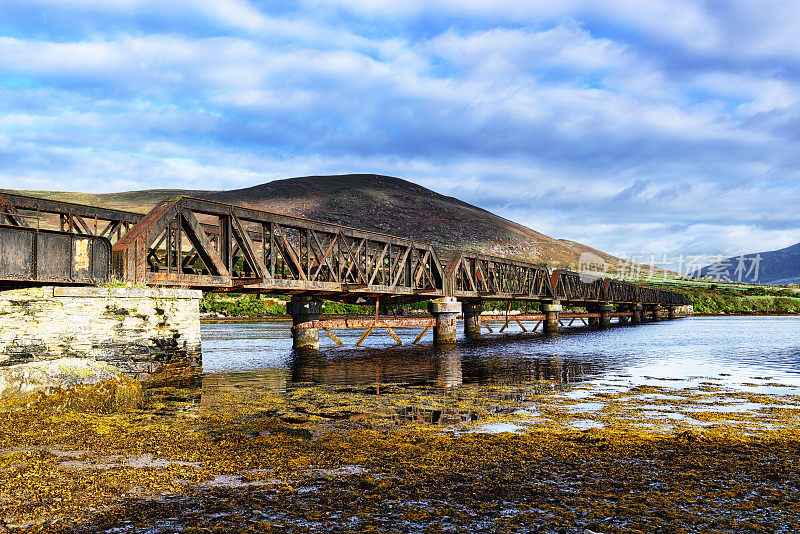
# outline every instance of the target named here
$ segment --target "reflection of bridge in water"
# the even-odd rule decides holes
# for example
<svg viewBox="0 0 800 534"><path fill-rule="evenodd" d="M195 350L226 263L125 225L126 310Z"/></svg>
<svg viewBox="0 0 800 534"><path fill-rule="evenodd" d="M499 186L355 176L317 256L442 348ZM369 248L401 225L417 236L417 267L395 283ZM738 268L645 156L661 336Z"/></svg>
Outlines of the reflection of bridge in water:
<svg viewBox="0 0 800 534"><path fill-rule="evenodd" d="M578 362L557 356L511 357L507 355L486 357L484 350L491 347L482 342L480 347L458 345L409 347L401 349L366 349L362 351L332 354L325 351L294 351L286 367L275 367L254 371L205 375L204 386L228 383L229 387L242 388L252 386L264 387L277 393L283 393L295 386L304 385L346 386L360 387L381 384L426 385L441 387L488 384L509 385L540 381L561 384L581 381L600 371L595 363Z"/></svg>
<svg viewBox="0 0 800 534"><path fill-rule="evenodd" d="M209 374L203 377L201 403L205 406L216 406L230 394L247 395L266 390L273 394L290 397L291 388L319 388L323 391L345 392L385 396L376 414L349 411L321 414L325 417L357 418L373 415L399 420L411 420L436 424L474 421L476 416L469 406L451 402L456 388L477 386L482 403L496 403L499 410L509 401L525 403L533 392L551 391L582 380L599 371L594 364L566 360L558 356L547 356L510 358L506 356L488 357L480 356L488 346L447 345L396 349L370 350L333 354L323 351L295 351L285 367L275 367L246 372ZM415 404L402 395L392 395L398 392L427 391L426 395L441 396L440 406L436 407ZM308 399L304 397L298 412L306 413Z"/></svg>
<svg viewBox="0 0 800 534"><path fill-rule="evenodd" d="M292 382L299 382L332 385L344 385L382 383L428 384L446 387L468 384L516 384L537 381L568 383L582 380L592 368L590 364L564 360L558 356L526 358L464 356L458 344L434 348L371 351L364 355L352 355L330 358L321 353L303 351L295 353L292 363Z"/></svg>
<svg viewBox="0 0 800 534"><path fill-rule="evenodd" d="M338 342L334 328L362 328L365 333L359 343L378 327L394 336L393 327L414 326L432 330L435 345L456 342L456 317L463 312L465 335L477 339L492 320L502 322L501 331L512 321L530 321L547 334L556 334L564 321L583 320L600 328L609 327L612 318L633 324L675 316L675 308L689 303L682 293L606 278L588 278L567 270L466 251L440 254L432 245L404 238L184 196L164 199L146 215L12 194L0 195L0 288L37 284L67 285L72 284L99 285L113 278L135 285L197 288L212 291L292 295L286 311L292 316L294 348L318 348L320 329ZM376 315L370 318L323 318L323 299L375 305ZM481 315L484 300L534 302L541 310L522 317ZM378 317L380 305L399 304L429 300L429 317L408 318ZM573 313L564 313L564 307L578 308Z"/></svg>

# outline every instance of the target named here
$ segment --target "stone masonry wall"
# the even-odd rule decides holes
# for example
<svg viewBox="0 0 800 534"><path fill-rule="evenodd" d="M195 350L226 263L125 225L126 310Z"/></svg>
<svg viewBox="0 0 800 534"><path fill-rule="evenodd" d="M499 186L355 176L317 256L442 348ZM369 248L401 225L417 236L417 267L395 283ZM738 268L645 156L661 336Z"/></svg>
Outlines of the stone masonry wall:
<svg viewBox="0 0 800 534"><path fill-rule="evenodd" d="M133 288L59 287L46 287L0 291L0 368L22 363L50 360L66 357L82 357L113 364L130 376L143 380L165 374L169 368L196 369L201 365L199 306L202 295L200 291L176 289Z"/></svg>

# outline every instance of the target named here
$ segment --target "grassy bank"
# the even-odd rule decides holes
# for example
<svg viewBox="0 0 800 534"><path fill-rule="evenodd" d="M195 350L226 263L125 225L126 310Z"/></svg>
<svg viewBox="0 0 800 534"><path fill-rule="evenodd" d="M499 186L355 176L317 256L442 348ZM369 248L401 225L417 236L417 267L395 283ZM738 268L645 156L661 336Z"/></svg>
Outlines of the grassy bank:
<svg viewBox="0 0 800 534"><path fill-rule="evenodd" d="M228 294L206 293L201 302L200 312L222 315L226 317L265 317L286 315L286 304L290 298L286 296L269 296L249 294ZM374 306L367 306L348 304L325 300L325 314L363 314L370 315L375 313ZM381 306L380 314L403 314L427 310L427 301L395 306ZM538 303L512 302L511 310L538 310ZM490 310L507 310L507 304L499 301L490 301L485 303L485 309Z"/></svg>
<svg viewBox="0 0 800 534"><path fill-rule="evenodd" d="M800 313L800 290L792 287L756 286L725 284L704 284L672 282L668 284L658 285L682 292L691 298L695 314L711 315L720 314L785 314Z"/></svg>
<svg viewBox="0 0 800 534"><path fill-rule="evenodd" d="M201 302L200 312L205 313L214 313L229 317L258 317L281 316L286 314L286 304L290 297L280 296L268 296L249 294L224 294L206 293ZM346 304L330 301L325 301L325 313L332 314L351 314L374 313L374 307Z"/></svg>

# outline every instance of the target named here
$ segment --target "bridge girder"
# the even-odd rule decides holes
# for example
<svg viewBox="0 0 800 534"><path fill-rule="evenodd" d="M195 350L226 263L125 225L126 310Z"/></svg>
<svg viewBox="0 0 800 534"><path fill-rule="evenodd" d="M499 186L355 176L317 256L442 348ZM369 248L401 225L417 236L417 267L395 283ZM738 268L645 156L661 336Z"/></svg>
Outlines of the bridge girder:
<svg viewBox="0 0 800 534"><path fill-rule="evenodd" d="M546 266L465 251L457 252L443 262L431 244L389 235L245 207L184 196L166 198L145 215L123 211L12 194L0 194L0 235L3 226L36 230L44 223L57 224L56 231L108 240L113 246L113 276L130 284L202 288L212 291L309 295L350 302L379 299L384 303L412 302L448 296L466 300L508 300L557 301L579 305L598 303L662 305L670 308L690 303L683 293L607 278L590 278L570 270L550 270ZM0 271L0 282L8 280Z"/></svg>

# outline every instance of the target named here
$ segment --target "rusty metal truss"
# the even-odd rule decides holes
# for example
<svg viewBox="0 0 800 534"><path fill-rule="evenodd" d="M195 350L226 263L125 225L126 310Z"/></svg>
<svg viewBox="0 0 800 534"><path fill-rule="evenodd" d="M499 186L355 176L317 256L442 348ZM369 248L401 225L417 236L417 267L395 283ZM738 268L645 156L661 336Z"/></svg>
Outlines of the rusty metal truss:
<svg viewBox="0 0 800 534"><path fill-rule="evenodd" d="M557 270L552 273L552 285L556 299L565 302L605 302L623 304L643 303L652 304L660 303L662 298L671 301L680 302L684 304L689 302L683 302L685 298L681 293L663 290L614 279L597 277L566 270Z"/></svg>
<svg viewBox="0 0 800 534"><path fill-rule="evenodd" d="M0 194L0 232L9 234L3 243L18 243L3 247L0 259L10 279L34 282L95 283L105 280L103 252L97 252L97 268L90 277L69 272L65 275L42 277L42 265L53 237L23 238L14 230L34 230L50 236L57 233L89 237L92 250L105 250L97 239L113 244L112 276L130 284L187 287L218 291L314 295L347 302L376 301L391 303L450 296L462 299L557 301L576 305L598 303L680 306L690 301L681 293L605 278L590 278L569 270L551 270L541 265L465 251L454 253L443 262L432 245L395 236L185 196L166 198L146 215L124 211L13 194ZM51 260L67 265L66 245L57 245L64 249ZM53 267L60 273L67 273L67 267Z"/></svg>
<svg viewBox="0 0 800 534"><path fill-rule="evenodd" d="M681 306L690 303L687 298L683 294L673 291L669 291L659 290L658 299L659 297L659 304L662 306Z"/></svg>
<svg viewBox="0 0 800 534"><path fill-rule="evenodd" d="M114 243L144 216L139 214L118 210L20 195L1 193L0 198L0 223L12 226L52 230L83 235L100 236Z"/></svg>
<svg viewBox="0 0 800 534"><path fill-rule="evenodd" d="M553 298L550 274L546 267L497 257L472 253L462 252L454 255L447 265L448 295L463 298L479 298L486 297L502 299L540 299Z"/></svg>
<svg viewBox="0 0 800 534"><path fill-rule="evenodd" d="M35 283L98 285L109 282L111 262L111 243L117 240L141 219L142 215L129 212L13 194L0 194L0 281L5 287Z"/></svg>
<svg viewBox="0 0 800 534"><path fill-rule="evenodd" d="M601 296L599 291L602 279L599 278L588 283L583 281L580 274L576 272L565 270L555 270L551 276L551 283L553 290L553 299L561 301L599 301Z"/></svg>
<svg viewBox="0 0 800 534"><path fill-rule="evenodd" d="M249 292L312 293L322 295L418 296L428 298L443 295L444 270L432 245L392 236L227 204L182 196L164 200L114 246L115 264L125 280L138 284L179 285L211 289L236 289Z"/></svg>
<svg viewBox="0 0 800 534"><path fill-rule="evenodd" d="M604 286L604 292L608 301L620 303L630 303L641 302L640 299L639 287L638 285L623 281L614 279L605 279Z"/></svg>

